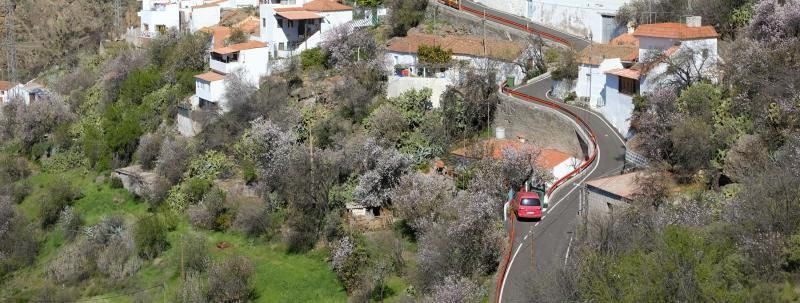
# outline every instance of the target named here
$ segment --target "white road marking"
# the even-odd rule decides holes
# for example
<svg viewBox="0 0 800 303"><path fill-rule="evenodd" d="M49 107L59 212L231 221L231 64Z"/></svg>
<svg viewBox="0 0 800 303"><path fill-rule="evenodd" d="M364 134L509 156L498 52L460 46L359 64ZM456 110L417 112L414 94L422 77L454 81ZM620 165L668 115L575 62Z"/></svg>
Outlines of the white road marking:
<svg viewBox="0 0 800 303"><path fill-rule="evenodd" d="M505 287L510 271L507 270L512 267L516 256L519 252L521 248L524 243L520 243L520 245L508 264L501 287L499 296L498 303L502 302ZM582 183L591 176L598 167L600 162L601 157L601 153L599 147L597 149L597 156L595 159L595 164L591 171L583 176L583 179L578 183ZM577 186L573 186L571 190L557 201L553 205L550 209L551 212L568 196L577 188ZM540 221L536 223L535 222L534 227L539 225L542 222ZM563 186L556 189L553 194L557 191L564 187ZM575 183L574 179L572 182Z"/></svg>
<svg viewBox="0 0 800 303"><path fill-rule="evenodd" d="M598 118L610 129L614 130L613 133L614 133L616 138L624 145L625 143L624 139L622 138L620 134L618 134L615 128L599 115L593 111L570 105L565 103L564 105L587 112L597 117ZM549 100L549 101L553 101L558 102L557 100L551 98L550 96L551 90L547 91L545 95Z"/></svg>
<svg viewBox="0 0 800 303"><path fill-rule="evenodd" d="M565 256L564 266L566 266L569 258L570 248L571 250L571 245L573 241L574 237L574 235L571 235L567 250Z"/></svg>

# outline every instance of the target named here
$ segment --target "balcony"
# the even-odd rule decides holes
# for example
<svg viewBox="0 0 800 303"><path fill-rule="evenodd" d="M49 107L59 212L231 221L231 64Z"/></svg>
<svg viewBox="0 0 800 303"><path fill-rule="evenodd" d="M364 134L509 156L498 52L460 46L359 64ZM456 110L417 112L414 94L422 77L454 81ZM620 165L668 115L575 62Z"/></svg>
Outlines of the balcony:
<svg viewBox="0 0 800 303"><path fill-rule="evenodd" d="M222 74L228 74L234 71L243 65L238 61L239 52L234 52L223 54L216 52L211 52L210 68L215 71Z"/></svg>

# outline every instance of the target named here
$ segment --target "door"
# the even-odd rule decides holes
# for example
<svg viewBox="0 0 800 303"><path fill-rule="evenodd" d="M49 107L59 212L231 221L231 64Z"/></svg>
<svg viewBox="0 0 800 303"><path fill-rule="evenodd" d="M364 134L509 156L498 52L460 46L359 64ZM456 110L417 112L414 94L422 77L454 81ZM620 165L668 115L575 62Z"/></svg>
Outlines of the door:
<svg viewBox="0 0 800 303"><path fill-rule="evenodd" d="M527 0L527 4L526 17L529 19L533 19L534 8L533 1L534 0Z"/></svg>
<svg viewBox="0 0 800 303"><path fill-rule="evenodd" d="M620 27L617 23L615 16L606 15L602 15L602 30L601 43L608 43L612 39L618 35L618 28Z"/></svg>

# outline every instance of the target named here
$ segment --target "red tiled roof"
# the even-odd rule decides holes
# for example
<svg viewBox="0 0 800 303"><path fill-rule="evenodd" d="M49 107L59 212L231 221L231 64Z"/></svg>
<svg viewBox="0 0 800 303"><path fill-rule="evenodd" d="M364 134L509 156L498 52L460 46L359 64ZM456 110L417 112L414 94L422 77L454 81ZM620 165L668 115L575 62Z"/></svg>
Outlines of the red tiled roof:
<svg viewBox="0 0 800 303"><path fill-rule="evenodd" d="M274 11L279 12L298 11L303 11L305 10L301 7L283 7L279 8L273 8Z"/></svg>
<svg viewBox="0 0 800 303"><path fill-rule="evenodd" d="M598 65L602 63L603 60L608 59L618 58L624 61L634 61L638 56L638 47L631 45L621 45L599 44L594 44L589 47L584 48L578 56L578 62L585 64Z"/></svg>
<svg viewBox="0 0 800 303"><path fill-rule="evenodd" d="M611 74L630 79L639 80L641 76L640 71L632 69L626 69L622 68L624 69L615 69L606 71L606 74Z"/></svg>
<svg viewBox="0 0 800 303"><path fill-rule="evenodd" d="M632 33L626 33L616 37L609 42L609 44L614 45L630 45L638 47L639 45L639 39L635 37Z"/></svg>
<svg viewBox="0 0 800 303"><path fill-rule="evenodd" d="M239 51L258 48L267 47L267 43L256 41L250 40L250 41L242 43L235 44L220 48L216 48L211 51L220 54L227 54Z"/></svg>
<svg viewBox="0 0 800 303"><path fill-rule="evenodd" d="M483 38L475 36L441 36L417 33L410 33L405 37L397 37L390 40L387 48L389 51L405 53L417 53L419 46L423 45L434 46L439 46L443 48L452 50L453 54L462 55L467 55L479 57L484 55L483 44ZM513 61L521 54L522 48L519 44L508 41L493 39L486 39L486 48L487 56L491 58L507 61Z"/></svg>
<svg viewBox="0 0 800 303"><path fill-rule="evenodd" d="M633 35L639 37L647 37L666 38L684 40L715 38L719 37L719 35L716 31L713 26L690 27L683 23L657 23L655 24L642 24L636 29Z"/></svg>
<svg viewBox="0 0 800 303"><path fill-rule="evenodd" d="M214 42L213 49L216 49L224 47L225 41L231 34L231 28L223 26L216 25L214 26L206 27L199 30L211 34Z"/></svg>
<svg viewBox="0 0 800 303"><path fill-rule="evenodd" d="M516 140L502 139L490 139L483 142L483 148L491 152L492 159L502 159L504 156L503 152L507 149L518 150L526 146L534 149L533 145ZM571 155L555 149L542 149L539 156L536 160L536 164L544 168L551 169L573 157ZM473 157L476 155L470 154L469 146L468 148L459 148L451 152L454 155L465 157ZM479 152L482 146L477 146Z"/></svg>
<svg viewBox="0 0 800 303"><path fill-rule="evenodd" d="M0 81L0 90L6 91L16 86L16 84L12 82L6 81Z"/></svg>
<svg viewBox="0 0 800 303"><path fill-rule="evenodd" d="M333 0L314 0L303 5L303 7L306 10L319 12L340 11L345 11L352 10L352 7L345 5Z"/></svg>
<svg viewBox="0 0 800 303"><path fill-rule="evenodd" d="M542 149L539 156L536 161L540 166L546 168L551 169L568 160L574 157L566 153L553 149Z"/></svg>
<svg viewBox="0 0 800 303"><path fill-rule="evenodd" d="M283 12L277 12L278 15L284 18L291 20L299 20L316 19L320 19L323 17L313 12L305 11L285 11Z"/></svg>
<svg viewBox="0 0 800 303"><path fill-rule="evenodd" d="M210 82L212 82L224 80L224 75L220 74L217 73L212 71L213 72L207 72L202 74L196 75L195 74L195 78L196 78Z"/></svg>

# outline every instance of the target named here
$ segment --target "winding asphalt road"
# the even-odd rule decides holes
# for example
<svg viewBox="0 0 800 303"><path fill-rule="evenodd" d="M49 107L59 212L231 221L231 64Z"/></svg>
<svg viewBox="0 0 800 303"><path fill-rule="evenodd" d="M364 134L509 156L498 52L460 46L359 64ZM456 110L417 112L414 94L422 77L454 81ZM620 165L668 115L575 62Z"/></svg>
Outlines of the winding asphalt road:
<svg viewBox="0 0 800 303"><path fill-rule="evenodd" d="M550 195L549 208L542 219L538 222L516 221L514 242L512 246L512 254L504 279L501 283L499 302L533 302L548 301L540 296L548 293L558 272L566 263L573 242L578 220L578 205L580 193L580 187L585 181L620 173L623 167L625 149L623 140L615 130L599 115L585 109L560 103L561 106L574 113L586 122L596 136L597 156L594 162L582 173L565 182ZM547 93L551 85L550 77L519 87L515 90L537 98L548 100ZM513 102L529 102L514 98Z"/></svg>
<svg viewBox="0 0 800 303"><path fill-rule="evenodd" d="M560 271L567 263L578 221L578 206L581 186L585 181L620 173L623 168L625 149L623 139L609 123L596 113L580 107L559 103L566 118L577 120L565 111L573 112L588 125L589 130L579 123L574 124L587 133L594 133L597 147L597 154L593 163L580 174L576 175L552 192L549 202L549 208L541 220L532 222L519 221L515 223L514 242L511 247L511 256L497 295L497 302L531 302L550 301L546 296ZM469 0L461 0L461 11L465 13L480 16L512 29L539 33L543 38L573 47L579 52L591 43L584 39L544 25L534 23L521 17L491 9ZM548 77L544 77L519 87L513 90L540 100L555 101L549 98L548 93L552 86L552 80ZM538 102L514 97L506 98L507 102ZM592 150L586 147L587 160ZM555 110L548 107L542 106L542 110ZM531 111L530 115L536 115L538 111ZM576 128L576 136L580 132Z"/></svg>

